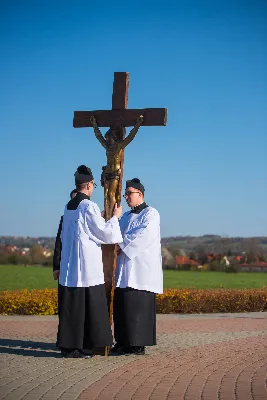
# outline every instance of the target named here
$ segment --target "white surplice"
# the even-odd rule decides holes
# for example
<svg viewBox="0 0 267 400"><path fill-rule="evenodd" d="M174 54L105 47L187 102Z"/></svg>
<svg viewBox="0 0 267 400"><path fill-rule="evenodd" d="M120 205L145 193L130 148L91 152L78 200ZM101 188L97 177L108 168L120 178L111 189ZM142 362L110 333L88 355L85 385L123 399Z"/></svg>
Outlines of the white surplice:
<svg viewBox="0 0 267 400"><path fill-rule="evenodd" d="M129 287L140 290L144 290L156 293L163 293L163 280L160 231L160 217L158 211L149 206L142 210L139 214L128 212L124 213L120 221L120 225L123 239L123 242L119 244L121 251L117 259L116 276L116 287L121 288Z"/></svg>
<svg viewBox="0 0 267 400"><path fill-rule="evenodd" d="M114 216L107 222L102 217L98 206L90 200L86 199L81 201L76 210L69 210L65 207L61 237L62 245L59 284L64 286L73 287L86 287L104 284L104 278L102 258L101 244L112 244L122 242L122 238L118 218Z"/></svg>

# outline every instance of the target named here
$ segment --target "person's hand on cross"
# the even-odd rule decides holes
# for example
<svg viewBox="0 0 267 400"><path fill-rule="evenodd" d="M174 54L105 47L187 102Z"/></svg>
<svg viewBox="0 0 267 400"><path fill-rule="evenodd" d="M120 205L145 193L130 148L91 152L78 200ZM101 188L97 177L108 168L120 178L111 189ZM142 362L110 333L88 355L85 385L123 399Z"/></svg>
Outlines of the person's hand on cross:
<svg viewBox="0 0 267 400"><path fill-rule="evenodd" d="M143 115L140 115L137 120L136 123L136 124L140 126L140 125L143 123L144 119Z"/></svg>
<svg viewBox="0 0 267 400"><path fill-rule="evenodd" d="M122 206L120 206L118 207L116 202L113 213L113 216L115 216L119 219L121 217L122 213Z"/></svg>

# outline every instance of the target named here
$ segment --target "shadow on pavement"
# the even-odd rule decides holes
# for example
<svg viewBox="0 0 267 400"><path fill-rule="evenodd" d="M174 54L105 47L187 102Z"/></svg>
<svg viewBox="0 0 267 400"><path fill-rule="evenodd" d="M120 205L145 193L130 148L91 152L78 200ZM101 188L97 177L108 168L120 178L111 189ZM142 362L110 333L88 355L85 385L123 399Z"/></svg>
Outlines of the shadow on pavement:
<svg viewBox="0 0 267 400"><path fill-rule="evenodd" d="M10 354L26 356L41 357L46 357L61 358L61 355L59 351L56 347L55 343L37 342L29 340L24 340L8 339L0 339L0 354Z"/></svg>

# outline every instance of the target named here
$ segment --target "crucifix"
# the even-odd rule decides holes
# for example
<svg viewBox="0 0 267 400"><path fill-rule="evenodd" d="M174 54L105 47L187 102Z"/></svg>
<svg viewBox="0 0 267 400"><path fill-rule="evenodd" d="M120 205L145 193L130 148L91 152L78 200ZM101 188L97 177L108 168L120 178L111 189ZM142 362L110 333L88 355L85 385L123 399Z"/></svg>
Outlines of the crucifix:
<svg viewBox="0 0 267 400"><path fill-rule="evenodd" d="M121 199L122 184L124 160L124 149L134 138L140 126L165 126L167 122L167 108L127 109L128 102L129 72L114 72L114 78L112 100L112 110L74 111L73 128L94 127L95 136L102 146L106 149L107 161L107 165L102 168L101 183L104 188L104 207L106 221L112 216L115 203L120 205ZM116 245L102 245L102 252L107 298L110 316L110 321L112 324L112 304L114 288L114 276L116 264ZM110 127L104 137L101 133L99 127ZM126 127L133 127L133 128L126 138Z"/></svg>

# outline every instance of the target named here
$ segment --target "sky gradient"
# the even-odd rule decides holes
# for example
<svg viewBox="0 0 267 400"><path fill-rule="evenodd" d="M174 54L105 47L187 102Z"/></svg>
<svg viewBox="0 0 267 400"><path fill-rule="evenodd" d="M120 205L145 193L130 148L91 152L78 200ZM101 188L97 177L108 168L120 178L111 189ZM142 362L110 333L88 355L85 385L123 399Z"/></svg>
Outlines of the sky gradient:
<svg viewBox="0 0 267 400"><path fill-rule="evenodd" d="M105 164L105 152L95 138L92 128L76 129L72 128L73 110L110 109L114 71L130 71L129 108L168 107L168 122L166 127L143 127L125 152L125 179L137 177L146 185L146 202L159 210L161 216L162 236L216 234L234 236L267 236L267 1L204 1L148 2L111 2L65 1L0 1L0 36L1 62L0 129L1 135L0 158L1 190L0 207L0 235L31 236L55 236L60 218L74 183L74 172L79 164L91 166L97 185L92 199L103 209L103 190L100 185L101 166Z"/></svg>

